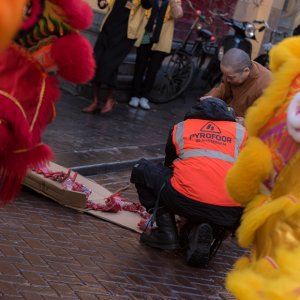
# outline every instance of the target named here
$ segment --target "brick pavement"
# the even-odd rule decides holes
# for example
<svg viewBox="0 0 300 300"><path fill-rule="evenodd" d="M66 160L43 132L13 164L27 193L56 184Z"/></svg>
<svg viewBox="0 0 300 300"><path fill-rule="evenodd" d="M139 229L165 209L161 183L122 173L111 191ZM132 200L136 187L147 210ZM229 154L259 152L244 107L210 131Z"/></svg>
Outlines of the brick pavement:
<svg viewBox="0 0 300 300"><path fill-rule="evenodd" d="M223 287L223 283L226 272L231 268L233 262L244 252L236 246L232 239L228 239L222 246L216 257L207 269L197 269L186 266L180 255L151 249L141 245L138 240L138 234L85 214L82 214L61 206L30 191L25 189L15 203L0 210L0 299L9 300L9 299L48 300L60 299L71 300L75 299L90 300L100 299L104 300L123 299L135 300L140 299L158 300L169 299L204 299L217 300L232 299ZM119 172L92 177L112 191L124 186L128 182L129 171ZM132 187L123 194L129 200L135 201L137 197Z"/></svg>

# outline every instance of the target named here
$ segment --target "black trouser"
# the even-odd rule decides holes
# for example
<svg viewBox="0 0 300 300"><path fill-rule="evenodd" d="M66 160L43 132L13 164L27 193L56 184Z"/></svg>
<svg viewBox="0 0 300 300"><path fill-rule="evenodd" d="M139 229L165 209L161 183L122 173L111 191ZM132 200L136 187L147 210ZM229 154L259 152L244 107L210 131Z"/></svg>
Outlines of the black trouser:
<svg viewBox="0 0 300 300"><path fill-rule="evenodd" d="M230 227L234 227L239 221L243 209L239 207L225 207L207 204L199 201L193 200L181 194L174 189L170 183L170 179L172 176L173 170L161 164L155 164L142 158L133 168L131 178L131 182L136 185L137 190L141 204L146 207L147 211L153 209L159 193L160 193L159 206L163 206L170 212L185 217L190 223L200 223L204 222L221 226ZM165 185L163 189L161 188Z"/></svg>
<svg viewBox="0 0 300 300"><path fill-rule="evenodd" d="M159 51L152 51L151 49L153 44L142 44L137 49L137 53L136 58L134 75L133 84L132 96L137 97L148 97L150 92L152 89L155 81L156 75L160 68L163 60L167 53Z"/></svg>
<svg viewBox="0 0 300 300"><path fill-rule="evenodd" d="M111 88L115 88L117 84L117 79L118 69L121 64L125 59L128 54L132 48L135 40L129 39L126 36L122 37L115 37L110 35L110 33L104 30L100 32L95 44L94 50L94 54L96 63L96 67L95 74L93 80L92 80L94 84L99 85L104 84Z"/></svg>

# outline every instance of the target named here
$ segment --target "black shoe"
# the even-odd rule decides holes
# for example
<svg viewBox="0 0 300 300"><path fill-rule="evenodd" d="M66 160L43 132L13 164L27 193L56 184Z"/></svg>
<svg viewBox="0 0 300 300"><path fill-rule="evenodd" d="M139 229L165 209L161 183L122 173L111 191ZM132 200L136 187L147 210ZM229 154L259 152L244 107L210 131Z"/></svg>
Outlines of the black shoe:
<svg viewBox="0 0 300 300"><path fill-rule="evenodd" d="M190 232L189 237L189 243L188 248L186 254L186 258L187 264L195 267L204 266L208 264L210 256L210 251L211 245L213 241L213 231L210 225L206 223L201 224L193 227Z"/></svg>
<svg viewBox="0 0 300 300"><path fill-rule="evenodd" d="M145 232L141 235L140 240L143 243L151 247L158 248L164 250L174 250L179 248L178 235L174 216L166 212L161 213L159 210L157 216L156 221L158 228L153 230L149 233Z"/></svg>
<svg viewBox="0 0 300 300"><path fill-rule="evenodd" d="M149 234L145 233L145 232L141 235L140 240L143 243L153 248L157 248L163 250L174 250L179 249L179 244L178 240L173 238L173 236L169 237L164 234L161 233L159 229L155 229Z"/></svg>

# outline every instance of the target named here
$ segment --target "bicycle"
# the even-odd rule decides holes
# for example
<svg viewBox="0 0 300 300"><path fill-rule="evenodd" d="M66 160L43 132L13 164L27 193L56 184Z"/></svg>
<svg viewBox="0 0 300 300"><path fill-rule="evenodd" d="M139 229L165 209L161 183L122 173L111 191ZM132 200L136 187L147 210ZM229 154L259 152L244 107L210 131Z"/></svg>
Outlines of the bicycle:
<svg viewBox="0 0 300 300"><path fill-rule="evenodd" d="M150 97L152 103L166 103L172 101L182 94L191 84L195 76L196 70L200 70L207 56L214 54L217 48L214 35L210 31L202 27L201 23L205 23L207 26L211 24L201 12L196 10L190 1L188 0L189 5L196 15L197 15L186 36L178 48L172 50L170 54L166 56L158 73ZM191 46L189 42L194 31L196 29L198 37Z"/></svg>

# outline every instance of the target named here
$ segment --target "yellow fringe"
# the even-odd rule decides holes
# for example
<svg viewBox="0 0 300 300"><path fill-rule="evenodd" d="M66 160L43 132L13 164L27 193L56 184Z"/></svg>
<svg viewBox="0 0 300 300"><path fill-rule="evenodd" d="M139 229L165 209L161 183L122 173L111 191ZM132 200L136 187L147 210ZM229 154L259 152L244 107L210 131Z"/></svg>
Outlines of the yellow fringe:
<svg viewBox="0 0 300 300"><path fill-rule="evenodd" d="M299 74L300 66L300 53L299 49L300 41L300 37L294 37L290 38L287 38L277 45L273 47L270 53L271 69L273 73L273 79L270 85L259 99L255 101L254 105L248 109L245 121L249 136L255 136L263 126L274 114L277 109L287 101L287 96L292 80Z"/></svg>
<svg viewBox="0 0 300 300"><path fill-rule="evenodd" d="M300 152L284 167L277 179L270 195L264 194L260 191L261 184L268 178L272 177L273 167L271 153L267 146L258 137L260 129L275 115L279 108L289 103L291 96L291 85L293 81L300 73L300 36L285 39L271 50L271 69L273 73L273 79L270 85L263 94L248 111L245 121L249 136L249 140L238 158L237 163L228 174L227 181L228 190L235 200L246 206L238 233L238 239L241 246L246 247L251 246L251 258L243 257L236 262L233 270L228 275L226 281L227 288L240 300L253 300L257 299L270 300L300 300L300 178Z"/></svg>
<svg viewBox="0 0 300 300"><path fill-rule="evenodd" d="M271 174L273 167L272 161L271 154L268 147L258 138L253 137L248 139L245 147L241 152L238 158L236 163L230 171L226 179L227 183L227 187L229 192L234 199L236 201L244 205L251 201L255 195L257 195L260 189L261 182L267 179Z"/></svg>

